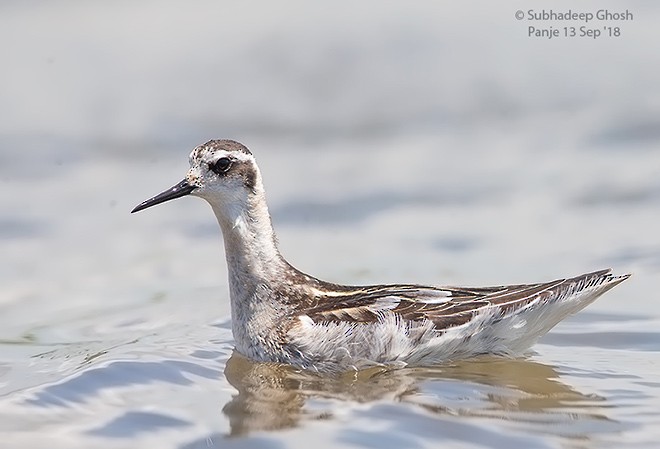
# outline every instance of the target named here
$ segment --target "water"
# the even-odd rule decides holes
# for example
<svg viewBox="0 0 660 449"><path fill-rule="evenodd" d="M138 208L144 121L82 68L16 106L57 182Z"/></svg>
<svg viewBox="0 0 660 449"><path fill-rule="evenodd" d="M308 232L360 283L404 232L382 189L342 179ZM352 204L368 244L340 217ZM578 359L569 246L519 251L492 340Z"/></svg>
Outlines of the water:
<svg viewBox="0 0 660 449"><path fill-rule="evenodd" d="M619 40L538 40L526 38L527 22L515 20L516 3L479 2L477 8L437 2L393 5L334 3L332 8L300 2L225 6L215 2L143 2L137 3L27 2L1 5L0 139L0 433L5 447L178 447L334 447L654 447L659 438L660 305L655 288L660 284L660 121L658 7L630 1L634 21L619 24L624 33ZM233 353L224 259L219 232L207 205L190 197L131 216L128 212L140 201L180 181L187 167L186 155L193 146L214 137L231 137L246 143L259 159L283 253L298 267L327 280L349 283L402 282L478 285L541 281L608 267L635 275L578 315L559 325L524 360L479 359L425 369L377 370L328 379L278 366L253 363ZM616 4L580 2L580 9L617 8Z"/></svg>

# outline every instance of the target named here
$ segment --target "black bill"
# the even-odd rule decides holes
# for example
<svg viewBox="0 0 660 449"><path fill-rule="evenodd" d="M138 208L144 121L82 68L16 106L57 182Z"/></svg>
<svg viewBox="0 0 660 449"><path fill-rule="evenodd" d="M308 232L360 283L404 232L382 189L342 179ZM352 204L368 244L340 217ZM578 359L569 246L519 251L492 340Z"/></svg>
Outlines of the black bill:
<svg viewBox="0 0 660 449"><path fill-rule="evenodd" d="M134 213L155 205L190 194L196 187L191 185L184 178L184 180L167 190L137 205L130 213Z"/></svg>

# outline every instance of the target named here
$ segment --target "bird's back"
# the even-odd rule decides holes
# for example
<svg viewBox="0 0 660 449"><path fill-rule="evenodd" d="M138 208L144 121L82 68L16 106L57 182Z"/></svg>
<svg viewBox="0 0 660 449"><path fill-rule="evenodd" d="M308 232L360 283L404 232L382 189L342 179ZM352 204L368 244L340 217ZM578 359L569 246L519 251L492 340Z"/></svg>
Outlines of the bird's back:
<svg viewBox="0 0 660 449"><path fill-rule="evenodd" d="M306 354L299 364L322 371L367 367L379 363L404 363L410 365L430 365L450 360L472 357L481 354L493 354L511 356L520 355L560 321L585 307L601 295L630 276L613 276L609 270L602 270L571 278L541 283L477 288L429 287L414 285L393 285L333 288L331 283L326 293L319 289L316 300L298 310L289 331L290 347L297 355Z"/></svg>

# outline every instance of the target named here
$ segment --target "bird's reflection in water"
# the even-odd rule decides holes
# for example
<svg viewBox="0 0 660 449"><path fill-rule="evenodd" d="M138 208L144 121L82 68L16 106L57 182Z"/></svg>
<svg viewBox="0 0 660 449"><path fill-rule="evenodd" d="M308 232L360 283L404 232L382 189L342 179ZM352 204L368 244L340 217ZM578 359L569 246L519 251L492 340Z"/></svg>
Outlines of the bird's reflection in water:
<svg viewBox="0 0 660 449"><path fill-rule="evenodd" d="M332 410L315 410L306 403L311 399L335 399L343 401L366 402L389 398L396 400L410 388L410 393L414 393L414 377L396 375L396 371L387 371L379 369L347 373L340 376L326 377L314 373L298 370L287 365L254 362L234 352L226 364L225 372L228 382L239 391L223 409L230 422L232 435L242 435L257 430L277 430L296 426L303 419L327 419L332 417Z"/></svg>
<svg viewBox="0 0 660 449"><path fill-rule="evenodd" d="M253 362L234 352L226 366L225 372L228 382L239 391L224 407L223 411L230 421L231 436L245 435L255 431L267 431L295 427L305 420L316 419L332 419L336 410L346 410L336 404L355 404L379 401L409 403L435 414L503 419L533 426L581 420L613 422L603 415L601 407L603 399L593 395L584 395L558 380L559 374L550 366L528 360L516 359L487 358L453 363L432 368L416 368L389 370L378 368L331 377L303 371L279 364ZM570 432L572 436L580 438L580 426L571 425L558 433Z"/></svg>

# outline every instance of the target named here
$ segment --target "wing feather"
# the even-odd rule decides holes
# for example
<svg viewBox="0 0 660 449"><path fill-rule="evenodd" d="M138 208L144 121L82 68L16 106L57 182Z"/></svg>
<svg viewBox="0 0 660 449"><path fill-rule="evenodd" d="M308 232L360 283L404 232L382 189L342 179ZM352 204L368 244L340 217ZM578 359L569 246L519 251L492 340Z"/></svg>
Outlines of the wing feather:
<svg viewBox="0 0 660 449"><path fill-rule="evenodd" d="M613 277L608 269L571 278L541 283L476 288L464 287L436 287L407 284L363 287L355 287L354 291L343 291L341 295L333 294L333 290L328 290L326 296L323 290L318 290L314 302L296 312L300 315L305 315L315 322L349 321L366 323L377 321L386 313L394 313L404 320L431 320L435 325L436 329L441 330L467 323L477 314L488 308L495 308L504 316L535 303L563 299L576 292L610 283L614 286L627 277Z"/></svg>

